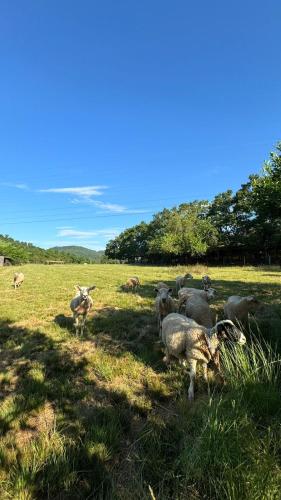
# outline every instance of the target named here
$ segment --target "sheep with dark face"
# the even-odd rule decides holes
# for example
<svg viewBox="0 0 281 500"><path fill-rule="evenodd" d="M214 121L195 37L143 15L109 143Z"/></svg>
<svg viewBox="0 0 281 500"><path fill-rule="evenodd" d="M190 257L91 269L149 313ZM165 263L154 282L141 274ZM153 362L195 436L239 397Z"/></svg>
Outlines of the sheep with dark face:
<svg viewBox="0 0 281 500"><path fill-rule="evenodd" d="M14 274L14 278L13 281L14 287L15 289L19 287L20 287L24 280L24 274L21 272L17 272Z"/></svg>
<svg viewBox="0 0 281 500"><path fill-rule="evenodd" d="M241 297L243 296L230 296L224 306L224 314L226 318L237 323L247 323L249 313L254 313L261 305L260 301L253 296Z"/></svg>
<svg viewBox="0 0 281 500"><path fill-rule="evenodd" d="M212 283L210 277L207 275L206 275L202 277L202 280L203 288L205 291L209 289L211 287Z"/></svg>
<svg viewBox="0 0 281 500"><path fill-rule="evenodd" d="M157 293L157 295L155 301L155 307L158 323L159 332L159 336L161 336L161 330L163 318L176 310L176 305L173 299L170 294L172 293L172 289L170 288L163 287L161 288L154 288Z"/></svg>
<svg viewBox="0 0 281 500"><path fill-rule="evenodd" d="M224 320L217 323L214 327L209 329L199 325L193 320L176 313L172 313L164 318L162 324L162 338L165 348L165 353L164 362L169 363L173 357L182 362L186 360L190 368L190 385L188 391L188 396L189 400L194 400L194 383L196 375L197 363L199 362L203 364L203 371L205 380L207 380L207 366L211 361L215 371L220 374L219 350L221 343L226 340L243 345L246 341L244 334L229 320Z"/></svg>
<svg viewBox="0 0 281 500"><path fill-rule="evenodd" d="M76 296L72 299L70 303L70 307L73 313L74 324L76 335L78 335L79 331L79 326L81 335L84 333L87 316L93 305L93 301L89 294L90 291L95 289L95 286L87 287L82 287L76 284L75 288L77 292Z"/></svg>

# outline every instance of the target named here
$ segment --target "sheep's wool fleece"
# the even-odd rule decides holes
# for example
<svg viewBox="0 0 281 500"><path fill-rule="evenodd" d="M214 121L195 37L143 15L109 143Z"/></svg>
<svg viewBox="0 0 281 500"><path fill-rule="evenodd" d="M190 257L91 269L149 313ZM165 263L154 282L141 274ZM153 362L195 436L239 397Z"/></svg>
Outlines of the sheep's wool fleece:
<svg viewBox="0 0 281 500"><path fill-rule="evenodd" d="M207 328L205 328L199 325L194 321L179 314L172 313L163 320L162 329L162 340L167 349L168 353L173 356L178 357L184 353L188 359L195 359L204 362L209 362L212 358L218 348L219 342L216 335L209 337Z"/></svg>

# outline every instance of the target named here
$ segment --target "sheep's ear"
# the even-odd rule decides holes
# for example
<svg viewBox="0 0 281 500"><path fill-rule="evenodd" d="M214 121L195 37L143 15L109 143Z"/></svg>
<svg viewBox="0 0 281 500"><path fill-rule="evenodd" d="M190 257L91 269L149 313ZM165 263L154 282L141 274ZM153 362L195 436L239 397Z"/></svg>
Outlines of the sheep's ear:
<svg viewBox="0 0 281 500"><path fill-rule="evenodd" d="M170 289L169 287L168 292L170 295L173 291L173 289L171 288Z"/></svg>
<svg viewBox="0 0 281 500"><path fill-rule="evenodd" d="M95 289L97 287L94 285L90 287L89 286L87 290L88 290L89 293L90 291Z"/></svg>
<svg viewBox="0 0 281 500"><path fill-rule="evenodd" d="M81 291L81 287L79 285L75 285L74 287L76 291Z"/></svg>
<svg viewBox="0 0 281 500"><path fill-rule="evenodd" d="M158 288L154 288L154 290L157 294L159 290L158 289Z"/></svg>

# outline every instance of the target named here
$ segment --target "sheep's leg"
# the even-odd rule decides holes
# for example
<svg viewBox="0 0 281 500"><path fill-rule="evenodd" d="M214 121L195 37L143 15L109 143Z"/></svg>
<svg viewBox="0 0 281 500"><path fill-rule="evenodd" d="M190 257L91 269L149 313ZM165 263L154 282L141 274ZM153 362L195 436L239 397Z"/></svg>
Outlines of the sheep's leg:
<svg viewBox="0 0 281 500"><path fill-rule="evenodd" d="M196 374L197 360L191 359L190 362L190 373L189 371L190 379L190 383L188 391L188 399L191 401L195 400L194 399L194 385Z"/></svg>
<svg viewBox="0 0 281 500"><path fill-rule="evenodd" d="M76 337L78 335L79 329L79 317L78 315L74 313L73 316L74 325Z"/></svg>
<svg viewBox="0 0 281 500"><path fill-rule="evenodd" d="M208 378L207 367L207 363L203 363L203 377L206 383L208 383Z"/></svg>
<svg viewBox="0 0 281 500"><path fill-rule="evenodd" d="M87 314L83 314L81 324L81 335L83 335L85 329L86 321Z"/></svg>

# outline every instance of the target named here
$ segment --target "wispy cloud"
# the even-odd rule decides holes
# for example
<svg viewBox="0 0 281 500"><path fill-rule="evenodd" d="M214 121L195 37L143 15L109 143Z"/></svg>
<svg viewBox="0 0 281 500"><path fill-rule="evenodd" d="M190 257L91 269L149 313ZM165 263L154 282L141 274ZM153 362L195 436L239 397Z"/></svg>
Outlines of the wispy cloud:
<svg viewBox="0 0 281 500"><path fill-rule="evenodd" d="M73 204L88 204L93 205L101 210L97 213L107 213L118 214L116 213L123 214L121 213L128 214L142 214L150 212L150 210L138 209L131 209L119 204L115 204L106 202L98 201L90 198L80 199L75 198L72 201Z"/></svg>
<svg viewBox="0 0 281 500"><path fill-rule="evenodd" d="M5 182L1 182L0 185L6 187L14 188L24 190L28 190L29 188L26 184Z"/></svg>
<svg viewBox="0 0 281 500"><path fill-rule="evenodd" d="M110 228L98 230L79 230L67 228L68 229L59 229L58 233L56 234L60 237L66 237L78 239L84 238L84 239L96 237L105 238L103 239L113 238L117 236L122 230L123 229L117 228Z"/></svg>
<svg viewBox="0 0 281 500"><path fill-rule="evenodd" d="M96 185L98 186L94 186L72 187L52 188L44 189L40 189L39 192L56 193L71 194L84 198L89 198L92 196L98 196L102 195L104 190L107 189L107 186L102 186Z"/></svg>

